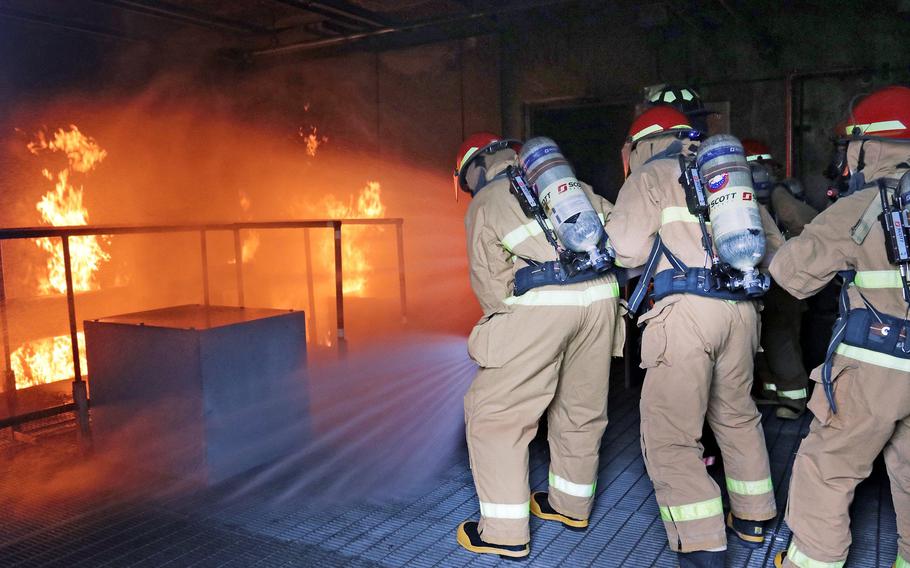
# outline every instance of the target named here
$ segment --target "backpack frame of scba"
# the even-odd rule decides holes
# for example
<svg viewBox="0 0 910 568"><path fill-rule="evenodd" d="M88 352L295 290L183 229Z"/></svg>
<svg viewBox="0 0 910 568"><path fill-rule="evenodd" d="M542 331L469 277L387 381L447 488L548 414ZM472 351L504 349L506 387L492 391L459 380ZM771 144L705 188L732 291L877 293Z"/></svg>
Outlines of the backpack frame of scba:
<svg viewBox="0 0 910 568"><path fill-rule="evenodd" d="M527 173L523 167L509 166L506 171L510 184L510 190L517 200L524 214L537 222L547 241L555 250L558 261L540 261L515 254L528 265L518 270L515 276L514 295L520 296L532 289L549 285L564 285L596 279L612 271L618 272L615 266L615 254L609 244L609 240L602 224L599 224L600 233L593 248L585 251L574 250L561 242L560 233L548 217L556 217L562 227L575 222L582 215L575 213L562 220L551 203L545 205L540 198L541 188L527 181ZM553 141L545 138L537 138L527 142L535 149L527 156L522 152L523 162L536 164L542 161L551 163L535 168L535 173L553 166L562 168L567 176L559 181L556 191L561 191L564 184L566 192L574 192L574 200L589 208L593 215L593 209L569 165Z"/></svg>
<svg viewBox="0 0 910 568"><path fill-rule="evenodd" d="M638 285L628 301L630 315L636 314L649 293L652 300L656 301L673 294L691 294L720 299L739 301L758 299L766 293L770 285L770 276L755 269L747 273L730 265L719 257L712 236L707 227L710 218L711 204L709 192L706 188L695 156L684 156L680 149L677 153L658 155L657 159L677 159L681 173L678 181L684 190L688 212L698 221L701 234L701 244L710 262L710 267L689 267L673 254L658 233ZM745 156L738 141L723 145L724 152L742 157L745 164ZM661 258L666 258L673 268L655 274L656 268ZM653 289L649 289L649 284L653 279Z"/></svg>

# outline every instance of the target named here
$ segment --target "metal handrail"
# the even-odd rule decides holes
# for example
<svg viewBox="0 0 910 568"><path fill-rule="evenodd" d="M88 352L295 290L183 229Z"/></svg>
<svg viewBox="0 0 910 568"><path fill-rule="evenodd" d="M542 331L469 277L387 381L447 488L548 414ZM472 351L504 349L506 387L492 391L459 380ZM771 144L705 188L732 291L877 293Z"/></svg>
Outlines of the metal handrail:
<svg viewBox="0 0 910 568"><path fill-rule="evenodd" d="M233 232L238 301L241 308L244 303L242 246L240 236L240 230L263 229L304 229L310 309L314 313L313 276L309 259L311 255L309 229L333 229L334 242L337 349L343 354L346 350L344 313L342 227L346 225L394 225L396 229L397 257L399 274L399 295L402 323L407 321L407 311L403 231L404 220L400 218L381 219L336 219L252 221L230 223L205 223L174 225L100 225L45 227L0 228L0 241L20 239L58 238L62 240L64 261L69 327L73 352L73 403L26 414L16 415L16 392L15 377L12 370L6 295L2 258L2 246L0 246L0 325L7 372L5 388L9 410L8 417L0 421L0 428L14 426L35 418L51 416L75 410L81 439L86 440L90 438L87 389L80 366L78 332L78 322L76 316L69 241L70 237L108 235L198 232L200 236L204 305L209 306L209 285L207 251L207 233L213 231Z"/></svg>

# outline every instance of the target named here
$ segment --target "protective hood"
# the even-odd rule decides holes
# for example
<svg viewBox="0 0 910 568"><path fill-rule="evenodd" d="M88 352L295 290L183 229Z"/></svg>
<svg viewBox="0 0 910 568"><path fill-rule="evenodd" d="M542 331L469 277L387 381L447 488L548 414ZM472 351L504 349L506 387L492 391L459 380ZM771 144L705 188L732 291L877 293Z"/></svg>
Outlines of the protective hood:
<svg viewBox="0 0 910 568"><path fill-rule="evenodd" d="M503 149L475 160L469 165L465 177L468 185L472 190L472 195L476 195L485 185L504 172L508 166L518 166L518 156L514 150L510 149Z"/></svg>
<svg viewBox="0 0 910 568"><path fill-rule="evenodd" d="M847 154L847 161L852 177L861 177L856 174L862 174L862 178L867 182L882 178L900 177L901 173L910 166L910 144L904 143L887 142L878 140L856 140L849 143ZM859 159L861 147L863 151L863 167L859 171Z"/></svg>
<svg viewBox="0 0 910 568"><path fill-rule="evenodd" d="M651 158L665 150L675 143L680 143L685 155L692 154L692 147L697 148L697 142L691 141L686 139L680 140L674 135L670 134L665 136L658 136L642 140L638 142L634 150L631 151L629 161L630 172L635 172L640 168Z"/></svg>

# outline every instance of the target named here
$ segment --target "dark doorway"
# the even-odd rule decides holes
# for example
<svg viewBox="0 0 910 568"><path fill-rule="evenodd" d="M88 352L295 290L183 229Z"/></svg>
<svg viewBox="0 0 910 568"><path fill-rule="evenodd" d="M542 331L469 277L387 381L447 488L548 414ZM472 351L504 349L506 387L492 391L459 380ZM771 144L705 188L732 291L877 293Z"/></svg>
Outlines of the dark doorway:
<svg viewBox="0 0 910 568"><path fill-rule="evenodd" d="M530 104L526 107L526 123L527 137L548 136L557 142L566 157L573 165L579 179L592 185L596 193L614 203L624 178L621 150L634 112L634 104L613 104L585 101L571 101L569 102Z"/></svg>

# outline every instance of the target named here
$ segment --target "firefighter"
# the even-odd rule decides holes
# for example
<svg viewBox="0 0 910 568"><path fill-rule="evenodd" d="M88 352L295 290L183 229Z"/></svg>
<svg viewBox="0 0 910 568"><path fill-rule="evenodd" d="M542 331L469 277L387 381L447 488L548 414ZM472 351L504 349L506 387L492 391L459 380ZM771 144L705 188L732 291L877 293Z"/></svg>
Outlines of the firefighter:
<svg viewBox="0 0 910 568"><path fill-rule="evenodd" d="M910 369L908 307L910 297L901 270L889 261L884 228L880 222L883 195L892 196L902 174L910 168L910 88L894 86L882 89L860 100L839 132L846 141L851 193L832 204L780 250L770 266L772 274L782 287L800 299L816 293L840 272L845 282L841 295L841 316L836 324L825 363L813 371L811 378L822 385L815 389L808 405L815 417L797 453L791 477L787 521L794 535L788 549L775 558L776 566L840 568L845 563L851 543L849 509L857 485L870 474L873 462L883 449L891 483L900 537L896 567L910 566Z"/></svg>
<svg viewBox="0 0 910 568"><path fill-rule="evenodd" d="M780 166L774 160L769 147L761 141L745 139L742 142L747 155L747 160L753 167L753 175L756 179L756 195L760 202L767 207L786 238L800 235L803 229L819 212L806 201L801 182L793 177L780 181Z"/></svg>
<svg viewBox="0 0 910 568"><path fill-rule="evenodd" d="M515 273L531 259L540 262L557 261L557 254L534 219L527 217L510 189L506 168L517 165L516 143L486 132L470 136L459 150L456 172L459 187L473 196L465 219L471 285L484 313L468 339L468 351L480 368L465 398L466 433L472 471L480 503L480 521L466 521L458 527L457 540L464 548L476 553L490 553L512 558L529 555L529 513L574 529L586 529L595 494L600 442L607 423L607 397L611 356L621 354L624 332L619 315L619 288L615 277L609 274L584 282L539 287L516 297L514 290ZM530 494L528 474L529 445L544 413L547 417L550 454L549 491ZM604 220L612 206L584 185L584 192Z"/></svg>
<svg viewBox="0 0 910 568"><path fill-rule="evenodd" d="M681 567L723 566L726 546L725 522L720 489L703 466L701 438L705 418L718 439L725 467L732 511L726 518L726 525L748 546L760 546L764 539L763 522L777 515L760 415L750 396L754 355L758 347L759 307L753 301L733 301L689 293L676 293L660 299L638 322L646 326L642 343L641 366L647 370L641 397L641 441L643 458L654 488L671 549L678 552ZM607 226L620 264L634 268L654 259L658 276L678 263L651 255L658 233L675 260L692 267L704 267L706 260L699 224L687 209L678 156L692 154L700 134L689 125L685 116L669 106L655 106L634 120L628 136L633 145L630 157L631 174L622 187ZM762 224L770 252L783 241L766 210L761 209ZM629 306L633 312L638 304L634 294Z"/></svg>
<svg viewBox="0 0 910 568"><path fill-rule="evenodd" d="M644 88L644 109L659 105L667 105L672 107L685 115L688 123L693 126L694 130L706 137L709 133L709 119L719 117L720 113L707 109L700 95L694 87L687 85L664 84L650 85ZM703 460L707 467L711 467L719 463L720 450L715 437L708 424L704 425L701 442L704 449ZM624 148L631 146L628 141Z"/></svg>
<svg viewBox="0 0 910 568"><path fill-rule="evenodd" d="M806 311L805 303L793 297L773 283L763 301L764 307L761 316L761 345L764 351L756 356L756 375L762 385L763 393L759 403L773 404L779 406L774 412L778 418L795 420L805 412L807 396L808 374L803 363L803 355L800 343L802 314ZM791 187L802 187L795 183L777 182L777 167L769 147L760 141L745 138L742 142L746 153L746 158L752 168L755 193L760 202L770 208L770 212L785 236L796 235L817 215L817 211L792 193Z"/></svg>

